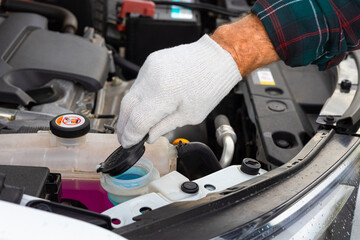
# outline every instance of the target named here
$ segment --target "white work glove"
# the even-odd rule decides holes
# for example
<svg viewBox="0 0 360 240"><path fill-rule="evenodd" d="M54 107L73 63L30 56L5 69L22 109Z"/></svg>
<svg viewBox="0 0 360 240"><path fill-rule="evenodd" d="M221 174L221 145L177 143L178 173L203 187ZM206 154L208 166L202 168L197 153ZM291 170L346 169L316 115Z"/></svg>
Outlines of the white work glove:
<svg viewBox="0 0 360 240"><path fill-rule="evenodd" d="M117 128L119 142L125 148L131 147L142 140L145 135L149 133L148 143L153 143L161 136L176 128L189 124L193 125L201 123L216 106L242 78L237 66L231 55L207 35L205 35L196 42L158 51L150 54L141 69L134 84L122 100Z"/></svg>

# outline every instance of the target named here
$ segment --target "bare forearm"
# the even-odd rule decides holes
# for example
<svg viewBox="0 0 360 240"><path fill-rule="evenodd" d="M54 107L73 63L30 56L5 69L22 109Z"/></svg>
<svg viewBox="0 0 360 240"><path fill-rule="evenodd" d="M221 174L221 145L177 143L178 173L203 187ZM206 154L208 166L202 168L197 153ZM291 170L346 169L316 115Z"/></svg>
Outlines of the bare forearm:
<svg viewBox="0 0 360 240"><path fill-rule="evenodd" d="M224 25L218 28L211 37L215 41L232 55L237 65L242 76L245 76L258 68L279 60L280 59L273 46L261 21L254 15L251 14L233 23Z"/></svg>

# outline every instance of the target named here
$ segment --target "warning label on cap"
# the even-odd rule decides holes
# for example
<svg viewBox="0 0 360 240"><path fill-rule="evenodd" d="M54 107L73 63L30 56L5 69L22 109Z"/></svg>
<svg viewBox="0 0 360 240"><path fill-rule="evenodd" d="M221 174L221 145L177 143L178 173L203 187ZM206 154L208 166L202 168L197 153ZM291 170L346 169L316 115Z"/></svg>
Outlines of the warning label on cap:
<svg viewBox="0 0 360 240"><path fill-rule="evenodd" d="M74 114L68 114L60 116L56 120L56 124L61 127L67 128L71 128L78 127L84 124L85 123L85 119L82 116Z"/></svg>

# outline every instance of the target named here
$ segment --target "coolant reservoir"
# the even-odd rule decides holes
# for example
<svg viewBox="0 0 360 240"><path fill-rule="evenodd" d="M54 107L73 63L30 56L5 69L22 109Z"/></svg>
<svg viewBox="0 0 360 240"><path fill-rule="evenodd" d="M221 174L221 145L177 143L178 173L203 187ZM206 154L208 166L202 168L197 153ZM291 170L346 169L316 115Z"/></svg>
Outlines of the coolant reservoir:
<svg viewBox="0 0 360 240"><path fill-rule="evenodd" d="M58 127L68 124L76 127L71 127L63 132L59 127L56 131L52 126L53 133L46 131L39 131L38 133L26 134L2 134L0 140L0 164L7 165L42 166L48 167L51 171L61 173L63 179L74 179L99 180L101 175L95 172L96 165L105 160L119 145L116 134L86 133L81 127L87 127L86 118L82 119L83 116L74 114L66 114L59 120L60 115L52 121L58 122ZM159 171L160 175L164 175L176 169L176 151L166 138L162 137L152 145L145 144L146 149L144 157L150 160L155 168ZM71 137L65 132L76 129L77 133Z"/></svg>
<svg viewBox="0 0 360 240"><path fill-rule="evenodd" d="M107 191L109 200L115 205L126 201L137 196L149 193L149 184L153 181L160 178L160 175L158 171L153 165L151 161L144 157L142 157L137 163L125 172L117 176L111 176L108 174L102 174L101 181L101 186Z"/></svg>

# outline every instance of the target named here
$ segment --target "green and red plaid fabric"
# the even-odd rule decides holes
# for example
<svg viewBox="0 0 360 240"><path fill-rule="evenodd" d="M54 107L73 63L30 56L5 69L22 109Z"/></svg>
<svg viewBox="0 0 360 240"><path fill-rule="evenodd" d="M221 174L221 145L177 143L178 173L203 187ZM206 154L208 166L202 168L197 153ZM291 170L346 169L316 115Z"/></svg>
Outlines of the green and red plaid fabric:
<svg viewBox="0 0 360 240"><path fill-rule="evenodd" d="M302 66L310 64L314 64L318 65L320 70L326 69L339 63L344 57L346 52L359 49L360 41L360 0L258 0L252 8L252 12L257 15L263 23L270 38L276 50L280 57L287 65L294 66Z"/></svg>

